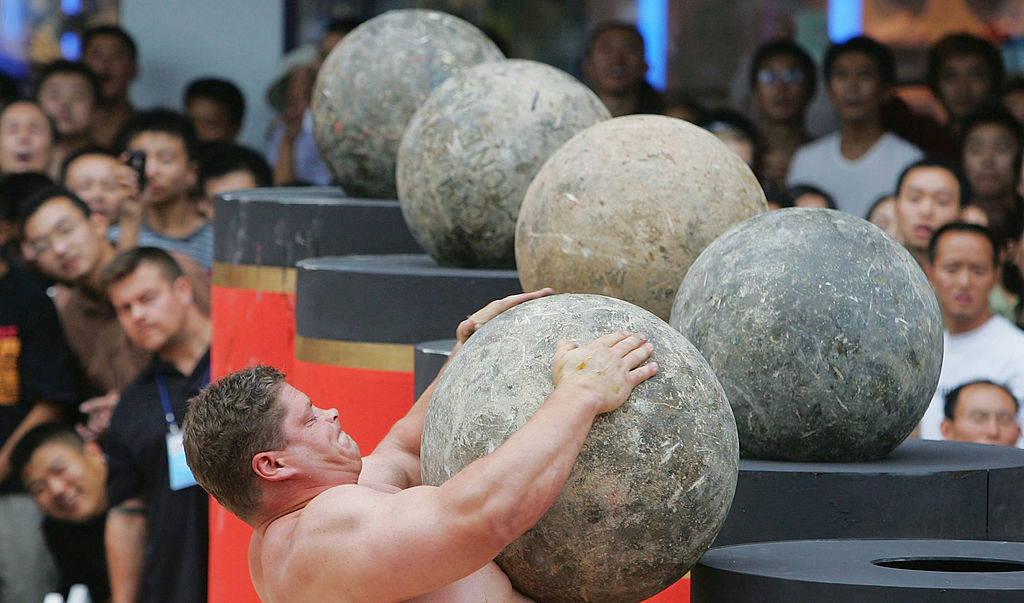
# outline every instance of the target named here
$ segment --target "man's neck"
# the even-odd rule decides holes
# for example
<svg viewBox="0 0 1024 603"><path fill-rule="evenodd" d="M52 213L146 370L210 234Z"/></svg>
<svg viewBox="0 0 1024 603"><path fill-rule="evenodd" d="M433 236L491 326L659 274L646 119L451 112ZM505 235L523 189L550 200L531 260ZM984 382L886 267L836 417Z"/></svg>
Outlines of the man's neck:
<svg viewBox="0 0 1024 603"><path fill-rule="evenodd" d="M910 252L912 256L917 262L923 271L927 273L931 266L927 249L923 249L914 247L904 246Z"/></svg>
<svg viewBox="0 0 1024 603"><path fill-rule="evenodd" d="M189 309L183 330L157 353L158 358L166 362L171 362L184 375L190 375L196 367L209 348L211 335L211 327L209 319L202 315L194 305Z"/></svg>
<svg viewBox="0 0 1024 603"><path fill-rule="evenodd" d="M856 160L862 157L877 143L885 132L878 119L851 122L843 122L840 131L840 152L846 159Z"/></svg>
<svg viewBox="0 0 1024 603"><path fill-rule="evenodd" d="M118 98L108 99L94 109L92 122L91 137L98 144L105 146L112 146L117 133L135 111L125 95Z"/></svg>
<svg viewBox="0 0 1024 603"><path fill-rule="evenodd" d="M195 204L187 196L183 195L172 201L158 204L147 204L144 209L144 216L146 224L157 233L170 238L181 238L186 237L202 225L204 221Z"/></svg>
<svg viewBox="0 0 1024 603"><path fill-rule="evenodd" d="M803 117L785 121L762 121L761 128L763 138L771 148L794 150L808 141L810 137L804 125Z"/></svg>
<svg viewBox="0 0 1024 603"><path fill-rule="evenodd" d="M106 99L94 109L101 117L108 118L115 116L127 116L134 112L134 110L127 97L127 93L116 97Z"/></svg>
<svg viewBox="0 0 1024 603"><path fill-rule="evenodd" d="M635 90L629 92L617 93L599 93L598 95L613 117L616 117L632 113L636 110L639 104L639 92Z"/></svg>
<svg viewBox="0 0 1024 603"><path fill-rule="evenodd" d="M985 324L993 315L987 308L984 314L968 319L960 319L948 316L944 317L947 330L951 335L963 334L974 330Z"/></svg>
<svg viewBox="0 0 1024 603"><path fill-rule="evenodd" d="M1016 202L1016 193L1011 190L989 196L977 194L971 204L984 208L986 207L991 208L997 207L1006 208L1013 208Z"/></svg>
<svg viewBox="0 0 1024 603"><path fill-rule="evenodd" d="M81 278L76 284L89 294L93 296L105 297L105 293L103 289L101 276L103 270L116 254L114 247L105 238L100 245L100 255L92 271Z"/></svg>

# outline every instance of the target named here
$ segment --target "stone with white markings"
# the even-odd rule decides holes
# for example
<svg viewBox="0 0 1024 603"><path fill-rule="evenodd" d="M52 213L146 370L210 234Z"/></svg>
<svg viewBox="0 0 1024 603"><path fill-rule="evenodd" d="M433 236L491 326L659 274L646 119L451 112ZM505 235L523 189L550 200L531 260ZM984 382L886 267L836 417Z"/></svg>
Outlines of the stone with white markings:
<svg viewBox="0 0 1024 603"><path fill-rule="evenodd" d="M584 345L603 334L619 330L644 333L653 344L660 373L638 386L620 409L597 417L561 494L537 525L508 546L496 559L517 590L536 600L566 601L636 601L647 598L678 580L704 553L723 524L735 490L738 468L738 442L729 403L708 364L684 337L654 315L631 304L599 295L557 295L534 300L505 312L481 328L454 357L435 390L424 426L421 452L423 481L440 485L471 462L492 452L528 420L553 390L550 367L556 341L565 338Z"/></svg>
<svg viewBox="0 0 1024 603"><path fill-rule="evenodd" d="M314 123L314 136L322 158L336 180L353 196L395 199L395 166L400 138L411 116L432 91L450 76L478 63L504 59L502 53L492 41L473 25L449 14L429 10L405 9L387 12L364 23L348 34L329 54L318 74L311 103Z"/></svg>
<svg viewBox="0 0 1024 603"><path fill-rule="evenodd" d="M611 116L599 98L581 82L554 67L527 60L492 61L477 65L449 78L434 91L411 118L398 150L397 185L402 211L411 232L423 248L442 265L466 267L515 268L514 240L517 215L527 188L545 160L574 134Z"/></svg>
<svg viewBox="0 0 1024 603"><path fill-rule="evenodd" d="M745 221L718 237L695 261L680 286L670 321L705 355L725 389L736 418L743 458L801 461L863 461L881 458L897 447L919 422L935 389L942 361L943 321L937 299L920 267L905 249L877 227L857 217L832 210L795 208L771 212Z"/></svg>
<svg viewBox="0 0 1024 603"><path fill-rule="evenodd" d="M754 174L743 160L712 134L683 120L655 115L634 115L603 121L574 136L549 158L529 187L520 210L515 239L516 264L525 291L549 285L559 292L592 293L607 295L635 303L667 321L675 294L690 264L715 237L742 220L768 210L764 194Z"/></svg>

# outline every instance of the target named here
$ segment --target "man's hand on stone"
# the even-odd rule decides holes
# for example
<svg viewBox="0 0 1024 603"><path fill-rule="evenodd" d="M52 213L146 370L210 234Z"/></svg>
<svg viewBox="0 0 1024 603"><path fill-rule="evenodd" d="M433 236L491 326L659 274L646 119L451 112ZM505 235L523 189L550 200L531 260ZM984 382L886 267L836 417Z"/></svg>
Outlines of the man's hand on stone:
<svg viewBox="0 0 1024 603"><path fill-rule="evenodd" d="M575 387L588 392L596 398L599 413L608 412L622 406L635 386L656 374L659 368L655 362L645 363L653 353L653 345L646 340L646 336L620 331L605 335L582 347L566 340L557 341L552 367L553 382L557 388Z"/></svg>

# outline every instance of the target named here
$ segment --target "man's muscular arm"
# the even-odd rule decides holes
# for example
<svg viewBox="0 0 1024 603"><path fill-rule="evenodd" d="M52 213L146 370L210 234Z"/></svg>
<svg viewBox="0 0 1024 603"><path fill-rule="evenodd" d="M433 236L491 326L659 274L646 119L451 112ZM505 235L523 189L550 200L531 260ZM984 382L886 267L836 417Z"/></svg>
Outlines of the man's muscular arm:
<svg viewBox="0 0 1024 603"><path fill-rule="evenodd" d="M622 404L636 385L657 373L656 363L643 364L653 349L641 336L615 332L581 348L567 342L559 342L552 367L556 389L528 422L493 453L472 463L439 488L419 486L390 495L357 486L343 486L329 490L310 503L292 541L293 550L286 570L300 588L309 588L308 597L335 596L354 601L402 600L439 589L475 572L492 560L506 545L532 526L558 496L596 415L613 410ZM323 559L345 559L335 567L323 572ZM298 577L319 566L316 576Z"/></svg>
<svg viewBox="0 0 1024 603"><path fill-rule="evenodd" d="M424 391L405 417L396 422L370 456L364 458L363 478L392 485L402 489L421 484L420 471L420 445L425 417L435 388L450 361L470 336L490 320L505 311L524 302L553 294L553 289L545 288L537 291L508 296L490 303L467 318L456 329L456 343L449 357L433 381Z"/></svg>

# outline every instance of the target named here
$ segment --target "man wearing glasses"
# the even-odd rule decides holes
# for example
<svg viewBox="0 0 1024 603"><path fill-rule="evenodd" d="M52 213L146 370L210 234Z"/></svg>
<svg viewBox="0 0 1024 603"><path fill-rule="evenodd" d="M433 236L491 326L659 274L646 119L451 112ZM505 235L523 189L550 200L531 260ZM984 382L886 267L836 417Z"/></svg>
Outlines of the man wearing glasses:
<svg viewBox="0 0 1024 603"><path fill-rule="evenodd" d="M945 417L941 423L942 439L1008 446L1014 446L1021 434L1021 428L1017 422L1018 402L1011 392L1003 386L987 380L978 380L961 385L945 396Z"/></svg>
<svg viewBox="0 0 1024 603"><path fill-rule="evenodd" d="M751 64L749 82L756 104L761 136L761 151L756 170L765 186L778 190L786 187L784 181L792 155L801 146L813 140L806 127L807 108L816 91L816 75L813 61L806 51L790 40L781 39L766 43L759 48Z"/></svg>

